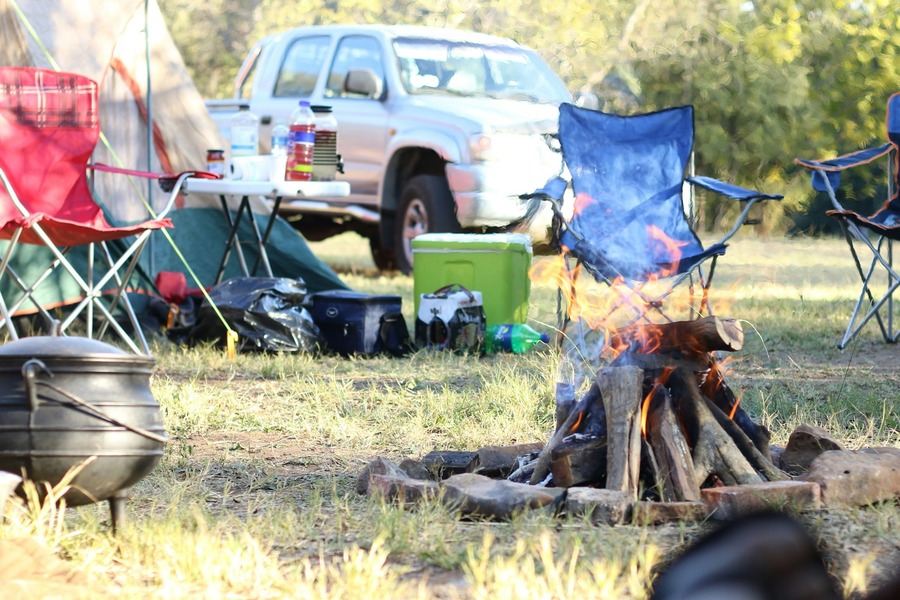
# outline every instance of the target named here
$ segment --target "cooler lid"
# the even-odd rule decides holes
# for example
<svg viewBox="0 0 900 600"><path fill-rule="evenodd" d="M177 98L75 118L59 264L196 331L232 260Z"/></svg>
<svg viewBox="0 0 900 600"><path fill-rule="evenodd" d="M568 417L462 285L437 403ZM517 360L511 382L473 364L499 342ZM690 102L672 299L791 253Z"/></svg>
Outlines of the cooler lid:
<svg viewBox="0 0 900 600"><path fill-rule="evenodd" d="M434 249L449 250L499 250L532 253L532 245L530 236L522 233L501 233L487 234L465 233L427 233L418 236L412 240L413 251Z"/></svg>

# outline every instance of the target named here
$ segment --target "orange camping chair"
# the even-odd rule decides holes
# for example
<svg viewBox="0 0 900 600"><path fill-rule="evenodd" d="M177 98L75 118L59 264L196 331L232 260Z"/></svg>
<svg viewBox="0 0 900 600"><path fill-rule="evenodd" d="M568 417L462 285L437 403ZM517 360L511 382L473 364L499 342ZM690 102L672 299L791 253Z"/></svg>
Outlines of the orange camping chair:
<svg viewBox="0 0 900 600"><path fill-rule="evenodd" d="M110 224L89 190L88 163L99 138L98 87L94 81L80 75L33 68L0 67L0 239L9 241L0 263L0 281L9 278L22 292L15 297L0 298L0 318L12 339L19 338L12 317L39 312L49 326L57 327L65 335L83 313L87 337L101 337L111 328L134 353L150 354L149 347L125 289L152 231L173 226L167 216L188 173L178 176L162 213L142 223L120 227ZM62 303L72 307L60 323L48 313L55 306L43 306L35 296L41 285L54 286L64 277L75 281L78 294ZM47 247L52 257L45 270L29 265L29 281L15 273L9 260L23 244ZM70 252L75 248L85 248L87 265L77 268ZM121 311L128 322L124 325L114 316ZM113 253L109 244L119 240Z"/></svg>

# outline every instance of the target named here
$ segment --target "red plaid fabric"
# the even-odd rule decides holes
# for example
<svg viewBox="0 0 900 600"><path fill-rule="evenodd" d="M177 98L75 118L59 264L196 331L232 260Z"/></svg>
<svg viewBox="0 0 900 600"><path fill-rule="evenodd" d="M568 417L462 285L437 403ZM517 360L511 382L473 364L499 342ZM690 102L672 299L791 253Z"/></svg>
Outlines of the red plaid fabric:
<svg viewBox="0 0 900 600"><path fill-rule="evenodd" d="M97 84L89 79L75 74L29 69L7 69L3 71L2 90L0 94L0 110L8 121L25 127L34 128L57 127L95 129L99 128L98 109L98 95Z"/></svg>

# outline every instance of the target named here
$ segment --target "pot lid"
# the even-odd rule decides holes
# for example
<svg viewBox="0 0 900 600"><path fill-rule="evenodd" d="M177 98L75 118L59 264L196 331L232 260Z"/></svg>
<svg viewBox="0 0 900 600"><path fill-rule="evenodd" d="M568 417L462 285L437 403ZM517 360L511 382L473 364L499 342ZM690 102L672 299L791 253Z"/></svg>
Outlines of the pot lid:
<svg viewBox="0 0 900 600"><path fill-rule="evenodd" d="M67 336L33 336L23 338L0 345L0 360L5 358L38 357L48 358L65 357L87 357L112 358L120 360L135 360L144 361L152 359L131 354L119 348L101 341L83 337Z"/></svg>

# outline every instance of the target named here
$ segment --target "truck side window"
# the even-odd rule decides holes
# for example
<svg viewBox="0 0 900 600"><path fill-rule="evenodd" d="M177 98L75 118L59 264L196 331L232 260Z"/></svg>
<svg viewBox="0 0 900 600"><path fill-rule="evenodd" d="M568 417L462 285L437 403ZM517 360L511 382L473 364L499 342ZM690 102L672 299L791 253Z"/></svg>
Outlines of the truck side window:
<svg viewBox="0 0 900 600"><path fill-rule="evenodd" d="M307 97L311 95L326 57L331 39L327 36L300 37L292 43L285 54L285 58L279 71L273 94L276 97Z"/></svg>
<svg viewBox="0 0 900 600"><path fill-rule="evenodd" d="M325 97L340 98L356 97L356 95L344 91L344 83L349 69L369 69L375 73L376 77L383 81L385 76L383 63L381 46L374 37L360 35L351 35L343 38L340 42L330 69L325 92Z"/></svg>

